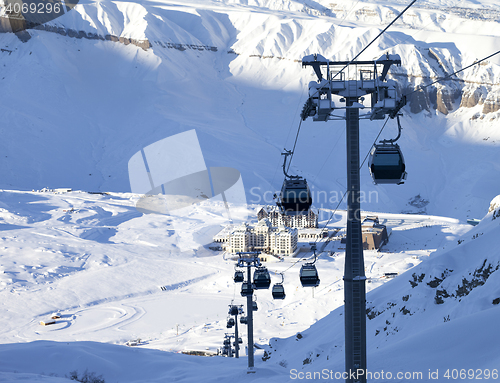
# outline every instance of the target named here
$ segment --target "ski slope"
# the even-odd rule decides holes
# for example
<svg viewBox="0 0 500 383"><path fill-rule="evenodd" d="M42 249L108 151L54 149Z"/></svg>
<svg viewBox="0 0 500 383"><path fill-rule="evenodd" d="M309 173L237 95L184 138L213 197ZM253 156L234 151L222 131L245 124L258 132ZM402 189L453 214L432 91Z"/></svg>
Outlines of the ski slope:
<svg viewBox="0 0 500 383"><path fill-rule="evenodd" d="M217 369L212 364L216 359L175 354L187 350L215 352L221 346L226 327L228 305L246 303L239 293L239 286L232 281L235 262L223 254L197 246L185 252L177 251L178 235L170 229L172 218L157 214L144 215L136 213L134 205L139 196L128 193L92 194L76 191L65 193L2 191L2 240L3 244L1 284L2 320L1 370L7 381L17 372L43 375L49 371L63 377L76 369L82 372L87 369L103 375L107 380L124 382L160 381L166 377L195 382L205 367L213 369L213 381L221 377L215 372L221 368L238 373L244 370L245 359L216 361ZM255 314L255 342L264 348L275 337L286 338L302 332L309 333L342 310L343 294L342 283L344 251L338 241L329 243L317 262L322 285L313 290L300 287L299 276L300 257L267 263L274 282L280 281L279 272L285 272L286 300L274 302L269 290L256 293L259 309ZM392 231L389 243L382 252L365 251L368 291L379 292L388 280L384 273L401 273L429 262L438 249L454 248L460 234L470 233L470 227L450 218L424 215L386 214L378 216ZM142 358L153 358L150 375L138 376L121 367L121 359L141 354L136 362L140 367ZM177 222L183 233L193 234L212 224L208 215L206 220ZM282 367L271 361L263 362L262 351L257 351L257 370L270 368L278 377L283 374ZM328 224L330 228L341 228L345 223L344 213ZM55 313L61 316L54 325L39 325ZM179 365L177 373L165 371L165 361ZM131 351L124 344L141 338L141 343ZM191 363L200 363L199 371L186 367ZM338 323L334 327L338 337L344 332ZM246 327L241 325L242 336L246 339ZM405 281L407 273L395 279ZM252 215L258 208L250 206ZM26 357L26 351L37 356ZM306 258L312 254L300 254Z"/></svg>

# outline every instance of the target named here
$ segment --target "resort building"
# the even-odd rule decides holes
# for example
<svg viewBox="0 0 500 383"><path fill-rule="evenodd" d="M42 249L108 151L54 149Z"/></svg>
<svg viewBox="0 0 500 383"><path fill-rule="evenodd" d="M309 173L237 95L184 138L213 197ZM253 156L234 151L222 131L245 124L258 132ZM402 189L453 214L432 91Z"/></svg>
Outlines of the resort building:
<svg viewBox="0 0 500 383"><path fill-rule="evenodd" d="M253 251L261 251L268 254L279 255L291 255L297 250L298 234L298 230L294 228L290 228L280 225L276 227L272 225L268 218L263 218L254 226L244 223L236 227L230 226L224 228L221 232L214 236L214 242L220 244L221 248L230 253Z"/></svg>
<svg viewBox="0 0 500 383"><path fill-rule="evenodd" d="M286 227L295 228L318 228L318 214L314 213L310 208L307 212L288 212L287 214L283 214L276 206L268 206L260 209L257 215L259 221L265 218L269 219L271 225L276 227L282 225Z"/></svg>

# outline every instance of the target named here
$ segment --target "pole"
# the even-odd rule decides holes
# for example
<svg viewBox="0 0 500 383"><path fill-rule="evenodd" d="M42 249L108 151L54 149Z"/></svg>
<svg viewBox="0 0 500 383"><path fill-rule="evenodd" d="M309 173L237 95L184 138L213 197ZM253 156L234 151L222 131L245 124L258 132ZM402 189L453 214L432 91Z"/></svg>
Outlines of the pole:
<svg viewBox="0 0 500 383"><path fill-rule="evenodd" d="M345 363L347 375L346 383L366 383L367 360L366 355L366 311L364 263L361 230L360 201L359 143L359 108L353 107L353 103L358 101L358 97L346 97L346 133L347 155L347 183L348 187L347 212L347 238L344 277L345 315ZM353 379L351 373L360 371Z"/></svg>
<svg viewBox="0 0 500 383"><path fill-rule="evenodd" d="M254 351L253 328L253 307L252 303L253 299L253 294L247 296L247 313L248 347L248 364L249 372L253 372L254 364ZM247 281L250 285L252 283L251 278L251 265L247 263Z"/></svg>
<svg viewBox="0 0 500 383"><path fill-rule="evenodd" d="M237 314L234 315L235 319L235 354L235 358L239 358L239 340L238 327Z"/></svg>

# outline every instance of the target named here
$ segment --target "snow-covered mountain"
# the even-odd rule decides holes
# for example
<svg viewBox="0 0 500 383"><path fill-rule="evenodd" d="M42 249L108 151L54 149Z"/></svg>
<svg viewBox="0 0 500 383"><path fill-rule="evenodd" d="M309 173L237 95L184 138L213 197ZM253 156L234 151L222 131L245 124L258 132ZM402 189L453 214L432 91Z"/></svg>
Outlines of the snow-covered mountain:
<svg viewBox="0 0 500 383"><path fill-rule="evenodd" d="M267 263L274 282L280 281L279 273L284 272L287 298L283 301L273 301L269 290L256 293L259 311L255 312L255 340L261 349L256 352L256 374L246 375L246 359L208 358L176 354L184 350L214 351L220 346L226 329L227 306L231 303L243 304L238 285L233 282L234 261L202 248L179 252L178 242L196 244L196 236L216 217L207 215L205 220L191 219L178 220L174 227L169 216L138 214L134 207L137 195L116 193L106 195L77 192L58 194L51 193L2 191L2 248L0 282L1 315L0 374L1 381L42 382L59 382L76 370L80 376L86 371L104 376L106 381L141 382L180 381L232 382L236 377L243 382L292 381L295 377L343 371L343 250L336 247L334 257L323 252L317 263L322 284L314 291L300 287L296 259ZM491 379L498 364L498 337L496 329L500 296L498 280L500 260L496 242L500 220L500 197L496 197L478 227L461 224L455 219L425 215L379 213L379 217L392 231L390 241L381 252L365 251L366 274L369 279L367 301L368 370L375 373L390 372L396 382L411 381L407 376L397 377L397 372L422 373L421 381L436 381L429 373L438 371L441 380L448 369L453 374L472 369L475 377L488 371ZM55 313L60 317L54 325L40 326ZM384 273L400 273L394 280L383 279ZM137 347L128 348L123 345L139 340ZM342 227L343 221L331 223L329 227ZM246 328L242 325L241 334L246 342Z"/></svg>
<svg viewBox="0 0 500 383"><path fill-rule="evenodd" d="M404 6L403 2L213 1L130 3L100 1L79 3L71 12L30 32L31 37L25 44L11 33L1 34L2 90L2 151L1 188L27 190L61 186L90 191L130 191L126 163L136 151L158 140L186 130L196 129L208 166L231 166L241 171L249 202L259 202L257 197L280 188L281 149L292 147L299 121L298 115L307 97L307 84L315 78L310 69L301 69L300 60L305 54L318 53L334 60L346 60L361 50ZM461 73L453 79L412 94L404 111L404 135L400 142L406 159L409 176L405 187L373 186L366 167L362 174L362 190L378 192L377 200L368 202L367 209L396 212L417 211L408 203L418 195L427 202L426 212L463 218L479 216L497 192L498 109L499 59L497 55L490 60ZM416 4L359 59L379 58L384 51L400 54L404 63L390 72L404 94L413 90L416 85L427 84L494 52L500 30L497 9L492 1L479 3L434 1ZM345 190L343 122L320 123L304 122L292 169L305 176L317 192L326 191L329 198L316 200L317 207L334 207L336 196ZM362 123L362 154L368 151L383 122ZM396 125L392 121L382 135L393 137Z"/></svg>
<svg viewBox="0 0 500 383"><path fill-rule="evenodd" d="M282 148L292 148L309 82L316 79L312 70L301 68L301 57L315 52L334 60L349 60L363 48L407 5L406 1L245 0L127 1L83 1L65 15L24 34L0 33L0 109L2 116L0 187L2 250L0 257L0 295L3 306L0 375L2 381L59 382L73 370L103 373L108 381L133 382L176 381L290 381L292 368L297 372L343 371L342 257L319 257L322 286L313 294L298 287L295 268L286 274L287 301L280 303L260 294L255 341L265 349L258 354L256 375L246 375L244 359L197 358L163 352L206 347L213 351L222 341L228 303L242 299L231 278L233 263L204 249L197 242L208 221L222 221L222 212L181 220L159 215L141 215L134 207L139 197L130 193L128 160L144 147L178 133L195 128L207 167L233 167L241 172L251 213L281 186ZM369 370L419 372L430 382L429 372L459 369L492 370L498 367L498 341L494 324L498 313L498 207L499 182L500 59L500 54L422 92L412 92L404 112L401 143L409 177L403 186L373 185L366 164L362 171L363 209L377 213L393 229L389 245L383 253L367 252L368 298ZM400 94L407 94L497 51L500 34L500 10L495 0L431 0L418 2L359 58L366 61L388 53L400 54L403 66L392 69L388 76L398 81ZM306 177L312 189L316 208L335 208L346 188L344 122L318 123L303 121L291 171ZM368 152L384 121L362 122L361 154ZM59 194L20 191L64 186L79 191ZM55 327L38 325L56 310L64 317ZM129 350L121 345L136 337L145 340L139 348ZM396 123L390 120L381 137L396 136ZM385 271L402 273L386 284L379 278ZM465 225L465 219L485 217L475 229ZM278 263L269 267L277 274L291 265ZM180 252L179 240L193 249ZM342 227L342 219L329 225Z"/></svg>

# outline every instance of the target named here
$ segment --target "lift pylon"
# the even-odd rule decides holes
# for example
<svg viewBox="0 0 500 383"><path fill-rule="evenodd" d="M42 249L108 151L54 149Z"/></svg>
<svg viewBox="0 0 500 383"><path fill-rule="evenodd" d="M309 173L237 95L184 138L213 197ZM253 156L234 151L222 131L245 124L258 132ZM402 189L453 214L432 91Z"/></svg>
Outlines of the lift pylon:
<svg viewBox="0 0 500 383"><path fill-rule="evenodd" d="M258 267L262 265L259 258L260 252L240 252L237 253L239 257L237 265L239 268L247 267L247 278L246 283L249 284L249 293L245 295L247 299L247 315L246 319L247 323L248 345L248 368L247 373L254 373L254 351L253 328L253 286L251 278L251 267Z"/></svg>
<svg viewBox="0 0 500 383"><path fill-rule="evenodd" d="M366 355L366 294L362 237L361 232L360 195L359 122L360 118L374 120L383 119L387 115L393 119L405 104L405 97L398 99L395 80L387 80L388 71L393 64L400 65L402 61L398 55L384 55L377 60L372 61L332 62L318 54L303 57L302 66L311 66L318 77L318 81L309 83L309 97L303 108L301 116L303 120L312 117L313 121L346 120L347 170L347 237L344 275L345 321L345 369L348 383L366 383L367 360ZM365 96L370 96L370 102L364 105ZM326 67L326 76L323 74Z"/></svg>

